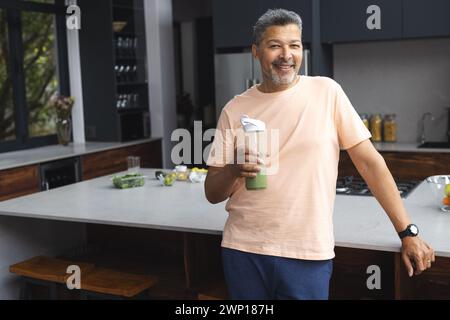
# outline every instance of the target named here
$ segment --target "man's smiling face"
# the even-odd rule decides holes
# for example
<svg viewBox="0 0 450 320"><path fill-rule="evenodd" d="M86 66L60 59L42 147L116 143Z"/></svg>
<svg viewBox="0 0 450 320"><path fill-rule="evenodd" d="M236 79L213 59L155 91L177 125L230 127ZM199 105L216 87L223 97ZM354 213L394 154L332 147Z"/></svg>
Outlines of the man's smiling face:
<svg viewBox="0 0 450 320"><path fill-rule="evenodd" d="M302 61L302 52L301 31L295 23L282 26L271 26L266 29L263 35L262 39L258 45L253 45L252 48L253 55L260 61L263 77L263 86L270 91L277 91L286 89L293 85L300 68Z"/></svg>

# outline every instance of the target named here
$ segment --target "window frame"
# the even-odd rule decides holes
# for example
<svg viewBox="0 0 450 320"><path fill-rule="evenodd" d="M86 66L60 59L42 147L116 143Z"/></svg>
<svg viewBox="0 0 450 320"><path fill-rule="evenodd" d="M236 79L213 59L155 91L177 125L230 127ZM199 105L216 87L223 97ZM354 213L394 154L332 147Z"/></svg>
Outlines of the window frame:
<svg viewBox="0 0 450 320"><path fill-rule="evenodd" d="M15 127L15 140L7 141L0 141L0 153L5 152L32 148L49 145L57 144L57 138L56 134L36 137L30 137L28 129L28 105L26 99L26 82L24 70L24 52L22 34L22 29L21 12L25 11L47 13L55 15L55 27L57 43L57 52L59 89L59 93L63 95L70 95L66 26L66 7L63 0L55 0L54 4L39 3L35 2L11 0L0 0L0 9L6 10L8 29L8 44L10 56L8 58L13 86L13 96Z"/></svg>

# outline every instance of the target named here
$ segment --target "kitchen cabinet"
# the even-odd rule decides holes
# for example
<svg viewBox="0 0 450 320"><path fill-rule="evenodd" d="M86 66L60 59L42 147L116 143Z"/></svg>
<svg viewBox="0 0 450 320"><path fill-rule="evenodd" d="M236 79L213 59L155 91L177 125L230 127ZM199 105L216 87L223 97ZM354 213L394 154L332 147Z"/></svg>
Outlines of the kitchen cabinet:
<svg viewBox="0 0 450 320"><path fill-rule="evenodd" d="M40 190L39 181L39 168L37 164L28 166L11 169L0 171L0 201L9 199L41 191Z"/></svg>
<svg viewBox="0 0 450 320"><path fill-rule="evenodd" d="M249 48L252 43L252 28L259 16L263 14L267 8L268 1L252 0L240 1L242 0L213 0L213 18L214 44L216 48Z"/></svg>
<svg viewBox="0 0 450 320"><path fill-rule="evenodd" d="M394 298L394 253L389 252L351 248L335 247L335 257L333 263L333 273L330 282L330 299L336 300L343 299L381 299L386 300ZM376 272L371 266L379 267L380 275L380 287L371 289L367 286L368 278ZM370 285L375 282L369 281Z"/></svg>
<svg viewBox="0 0 450 320"><path fill-rule="evenodd" d="M420 275L409 278L405 268L401 261L401 255L397 252L395 259L396 268L395 273L396 290L395 295L395 299L418 299L422 300L426 299L439 300L437 299L450 300L450 258L444 257L437 257L431 268L427 270Z"/></svg>
<svg viewBox="0 0 450 320"><path fill-rule="evenodd" d="M450 299L450 258L442 257L437 257L431 268L420 275L409 278L399 253L336 246L335 251L336 256L333 261L333 271L330 283L329 300L378 300L407 299ZM223 274L220 250L221 236L185 233L184 238L184 255L187 288L197 294L198 299L228 299L225 279ZM379 287L373 287L369 288L367 284L375 285L376 281L371 278L379 270Z"/></svg>
<svg viewBox="0 0 450 320"><path fill-rule="evenodd" d="M305 32L303 35L303 42L311 42L311 22L312 18L311 7L311 0L299 0L295 1L285 0L248 0L244 1L238 0L213 0L213 17L214 45L216 49L235 49L250 48L252 44L252 37L253 27L259 17L269 9L276 8L283 8L295 11L301 15Z"/></svg>
<svg viewBox="0 0 450 320"><path fill-rule="evenodd" d="M430 0L426 1L422 0L403 0L403 37L406 38L431 37L435 37L450 36L450 1L446 0Z"/></svg>
<svg viewBox="0 0 450 320"><path fill-rule="evenodd" d="M400 180L422 180L429 176L441 174L448 172L450 160L450 153L418 152L389 152L381 151L380 153L383 157L394 178ZM340 177L347 176L360 176L353 164L347 152L341 150L338 171Z"/></svg>
<svg viewBox="0 0 450 320"><path fill-rule="evenodd" d="M150 119L148 101L148 85L146 71L146 56L145 25L142 0L129 1L121 0L100 0L96 1L80 0L79 5L83 13L83 26L79 32L81 68L83 91L83 98L86 139L90 141L126 141L139 139L150 136ZM117 23L124 24L123 29L113 30L113 22L117 28Z"/></svg>
<svg viewBox="0 0 450 320"><path fill-rule="evenodd" d="M329 0L321 0L321 32L322 42L327 43L333 43L359 41L399 39L402 37L402 0L377 0L373 1L365 0L345 0L341 1ZM368 11L368 7L378 6L371 10ZM374 24L379 19L379 25Z"/></svg>
<svg viewBox="0 0 450 320"><path fill-rule="evenodd" d="M275 0L272 8L282 8L288 10L293 11L300 15L302 22L302 41L305 43L310 43L312 38L312 0Z"/></svg>
<svg viewBox="0 0 450 320"><path fill-rule="evenodd" d="M161 144L161 140L157 140L148 143L127 147L105 151L89 154L82 156L82 172L83 180L91 179L97 177L110 174L121 171L125 171L127 167L126 157L132 155L141 157L141 167L152 168L162 168Z"/></svg>

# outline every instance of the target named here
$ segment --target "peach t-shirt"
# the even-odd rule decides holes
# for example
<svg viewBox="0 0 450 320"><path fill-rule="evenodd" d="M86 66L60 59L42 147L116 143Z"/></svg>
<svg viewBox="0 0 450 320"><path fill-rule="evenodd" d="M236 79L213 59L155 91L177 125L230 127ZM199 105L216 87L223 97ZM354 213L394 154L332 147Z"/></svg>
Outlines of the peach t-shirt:
<svg viewBox="0 0 450 320"><path fill-rule="evenodd" d="M252 118L265 121L267 133L277 130L279 148L275 151L269 150L269 157L278 159L277 170L267 176L267 188L259 190L246 190L245 185L245 178L239 178L225 207L229 214L223 233L222 246L243 251L261 254L311 260L322 260L334 258L333 211L340 149L348 149L372 136L363 123L339 84L327 77L300 76L299 81L289 89L273 93L262 93L254 86L231 100L222 110L218 123L216 134L207 163L210 166L223 167L225 161L213 151L220 147L225 147L224 153L230 156L235 146L237 132L243 129L239 119L245 114Z"/></svg>

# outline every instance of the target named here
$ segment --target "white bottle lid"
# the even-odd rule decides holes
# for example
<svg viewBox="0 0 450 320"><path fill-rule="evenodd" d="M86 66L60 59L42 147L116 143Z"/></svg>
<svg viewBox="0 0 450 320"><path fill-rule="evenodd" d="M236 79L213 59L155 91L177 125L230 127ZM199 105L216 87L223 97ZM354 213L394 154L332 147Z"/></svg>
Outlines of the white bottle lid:
<svg viewBox="0 0 450 320"><path fill-rule="evenodd" d="M260 120L250 118L246 115L242 115L240 120L245 132L247 133L252 132L257 132L264 131L266 130L266 126L264 122Z"/></svg>

